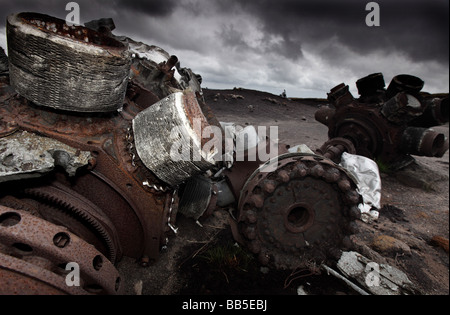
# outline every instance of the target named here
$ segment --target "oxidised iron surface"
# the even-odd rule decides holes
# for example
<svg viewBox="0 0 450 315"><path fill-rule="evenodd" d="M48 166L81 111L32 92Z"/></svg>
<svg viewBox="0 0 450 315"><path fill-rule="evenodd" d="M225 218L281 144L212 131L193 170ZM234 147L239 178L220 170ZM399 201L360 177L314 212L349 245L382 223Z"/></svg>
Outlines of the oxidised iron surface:
<svg viewBox="0 0 450 315"><path fill-rule="evenodd" d="M121 293L122 281L113 265L124 256L135 258L144 266L158 258L160 249L167 245L169 234L178 232L175 224L178 210L183 211L195 219L211 214L219 201L233 203L237 210L232 224L234 237L259 257L261 262L283 268L294 268L308 260L321 260L334 255L351 231L351 221L358 217L359 211L355 206L361 201L353 179L328 158L337 158L343 151L358 151L359 146L344 137L328 143L326 157L309 154L286 154L286 147L278 146L278 158L271 171L261 172L259 155L256 162L250 159L246 151L234 151L234 159L239 153L244 160L237 159L231 169L214 163L212 151L204 152L208 162L181 178L164 177L160 174L185 171L182 165L175 164L147 167L163 141L173 141L168 136L174 126L173 111L177 110L181 121L190 127L186 141L196 140L200 149L212 141L217 148L225 143L217 143L211 134L204 134L205 128L221 126L204 101L200 88L201 78L188 69L180 69L178 59L155 47L124 39L134 56L130 64L131 76L124 99L120 96L112 108L118 110L103 112L37 105L14 91L7 77L0 76L0 138L24 131L52 139L75 150L74 156L83 152L91 153L87 164L69 173L57 163L39 179L30 178L0 183L0 272L7 285L1 287L6 293L83 294L87 293L112 294ZM92 26L102 32L98 33L82 28L67 29L47 16L25 15L22 22L51 36L65 37L89 48L109 45L113 52L122 46L110 43L112 21L106 20ZM65 274L60 266L72 261L81 264L83 286L70 288L63 283ZM227 186L228 196L222 199L217 196L219 190L215 180ZM198 186L188 180L198 173L209 177ZM139 149L147 143L153 142L147 153ZM265 150L272 153L273 142L267 141ZM168 125L163 133L160 121Z"/></svg>
<svg viewBox="0 0 450 315"><path fill-rule="evenodd" d="M54 111L43 107L34 106L25 99L19 96L12 96L8 101L0 105L0 112L5 132L11 132L9 126L55 139L79 150L91 152L93 156L90 162L90 170L77 174L76 180L66 183L70 188L83 196L103 210L117 228L120 242L127 245L124 249L124 254L133 257L147 256L155 260L158 255L160 246L165 242L160 224L163 220L164 202L166 195L142 184L147 181L158 186L164 185L147 169L141 163L132 145L131 120L141 109L136 103L129 101L125 104L123 111L119 113L98 115L88 115Z"/></svg>
<svg viewBox="0 0 450 315"><path fill-rule="evenodd" d="M357 218L360 213L357 206L360 201L360 197L352 180L343 169L336 166L333 162L320 156L308 154L286 154L280 156L274 171L267 172L255 171L244 185L238 205L238 210L236 221L232 221L233 233L236 239L247 246L253 253L257 255L261 263L276 266L283 269L294 269L308 262L325 260L337 253L342 246L345 237L351 234L351 221Z"/></svg>
<svg viewBox="0 0 450 315"><path fill-rule="evenodd" d="M394 168L403 167L412 161L410 155L418 155L436 157L442 157L448 149L448 141L445 136L434 131L431 127L449 122L449 110L448 97L431 97L421 92L424 82L419 78L408 75L395 76L386 90L382 73L375 73L357 81L357 85L360 95L360 99L355 99L345 84L341 84L332 89L328 95L331 105L319 109L316 113L316 120L328 126L329 141L317 152L338 161L342 152L354 153L384 162Z"/></svg>
<svg viewBox="0 0 450 315"><path fill-rule="evenodd" d="M86 294L91 293L120 294L123 288L119 274L114 265L91 245L71 232L67 228L53 224L43 219L37 217L26 211L13 209L0 206L0 244L2 251L0 255L0 273L2 277L2 286L0 286L0 293L7 294L14 292L22 294ZM76 262L80 268L80 286L67 286L66 281L67 272L65 268L68 262Z"/></svg>
<svg viewBox="0 0 450 315"><path fill-rule="evenodd" d="M176 232L176 219L179 201L178 190L161 181L143 164L136 151L132 122L137 114L174 92L181 90L179 83L174 77L177 58L173 56L155 66L152 60L134 58L133 74L119 111L105 113L83 113L57 110L48 106L38 106L18 94L9 84L8 73L0 78L0 138L23 132L53 140L75 150L74 157L84 152L90 152L88 165L68 174L55 163L42 171L41 177L36 180L31 177L17 181L1 184L0 204L18 211L25 211L34 217L33 222L46 226L57 224L66 228L101 254L108 262L115 263L125 256L136 258L144 267L158 258L161 248L167 245L169 235ZM68 27L60 21L44 15L22 14L23 22L53 36L67 37L82 44L105 47L110 50L121 49L128 44L117 42L107 30L101 34L81 27ZM204 127L210 121L218 125L217 121L203 101L200 93L188 95L182 109L190 122L199 117ZM20 275L19 266L17 270L2 270L5 275L17 281L17 286L10 289L19 294L29 292L19 286L34 283L45 288L44 293L67 293L64 286L53 289L53 276L48 277L48 282L43 278L36 279ZM45 239L45 233L36 233L33 237L37 241ZM77 262L78 251L71 260ZM95 293L117 293L110 290ZM167 53L160 49L160 57ZM152 89L157 80L158 89ZM206 110L206 117L202 113L202 109ZM150 71L152 77L146 77ZM47 276L48 271L41 271ZM201 102L200 107L195 101Z"/></svg>

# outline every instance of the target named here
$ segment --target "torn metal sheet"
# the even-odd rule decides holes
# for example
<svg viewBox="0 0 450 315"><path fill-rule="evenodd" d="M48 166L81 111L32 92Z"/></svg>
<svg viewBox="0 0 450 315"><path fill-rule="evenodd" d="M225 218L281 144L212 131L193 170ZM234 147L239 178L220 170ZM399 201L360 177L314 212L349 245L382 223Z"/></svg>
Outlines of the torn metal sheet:
<svg viewBox="0 0 450 315"><path fill-rule="evenodd" d="M129 50L132 55L135 72L132 71L131 75L134 76L136 71L139 71L140 80L146 82L139 82L145 86L148 85L144 83L153 83L154 75L160 72L162 66L169 65L168 71L173 71L172 77L175 79L179 89L184 90L189 89L195 93L199 93L202 94L201 84L202 80L201 76L194 73L191 69L185 68L181 68L180 63L176 57L171 55L163 49L157 46L145 44L141 42L137 42L127 37L115 37L129 46ZM148 75L148 80L142 78ZM145 61L141 64L139 60ZM174 63L170 64L173 59Z"/></svg>
<svg viewBox="0 0 450 315"><path fill-rule="evenodd" d="M365 222L378 219L379 214L376 209L380 209L381 193L381 180L377 164L372 160L363 156L355 155L344 152L342 155L340 165L349 171L357 181L358 191L361 195L363 199L363 203L358 206L361 212L361 219Z"/></svg>
<svg viewBox="0 0 450 315"><path fill-rule="evenodd" d="M356 252L343 252L343 253L337 264L337 267L346 277L354 279L371 293L377 295L407 295L415 292L414 284L408 279L407 275L398 269L386 264L380 264L371 261L367 258Z"/></svg>
<svg viewBox="0 0 450 315"><path fill-rule="evenodd" d="M37 134L21 131L0 139L0 182L28 178L38 177L53 170L55 166L62 166L70 176L74 176L78 168L87 165L91 156L90 152L80 151L53 139L36 135Z"/></svg>
<svg viewBox="0 0 450 315"><path fill-rule="evenodd" d="M227 168L231 168L235 160L244 159L245 154L252 150L256 150L261 143L266 140L265 136L259 135L257 130L256 130L255 126L251 125L243 127L234 123L226 122L220 122L221 127L224 131L225 137L225 151L221 159L226 162Z"/></svg>

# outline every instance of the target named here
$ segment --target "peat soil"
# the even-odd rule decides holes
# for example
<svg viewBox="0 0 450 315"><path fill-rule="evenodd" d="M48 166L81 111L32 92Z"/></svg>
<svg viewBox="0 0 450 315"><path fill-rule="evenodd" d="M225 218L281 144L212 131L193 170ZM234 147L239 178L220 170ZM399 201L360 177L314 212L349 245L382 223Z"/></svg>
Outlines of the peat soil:
<svg viewBox="0 0 450 315"><path fill-rule="evenodd" d="M125 258L117 265L125 280L126 294L133 295L295 295L299 294L318 295L357 295L347 284L312 265L308 268L293 270L275 270L261 266L255 258L234 242L228 222L229 215L226 209L220 209L201 221L201 226L187 218L179 216L176 223L179 232L170 239L167 249L161 252L160 258L147 267L142 267L134 260ZM382 205L378 220L368 223L357 221L358 231L352 238L354 250L380 264L388 264L403 271L413 283L416 295L449 295L449 254L448 249L449 227L449 152L441 158L414 157L416 161L407 168L395 173L381 173L382 185ZM221 122L231 122L244 126L279 126L278 141L291 146L305 144L314 151L328 140L327 127L314 120L314 114L320 106L326 104L326 100L310 99L289 99L263 92L236 88L228 90L213 90L204 88L204 99ZM448 124L434 128L448 137L450 128Z"/></svg>

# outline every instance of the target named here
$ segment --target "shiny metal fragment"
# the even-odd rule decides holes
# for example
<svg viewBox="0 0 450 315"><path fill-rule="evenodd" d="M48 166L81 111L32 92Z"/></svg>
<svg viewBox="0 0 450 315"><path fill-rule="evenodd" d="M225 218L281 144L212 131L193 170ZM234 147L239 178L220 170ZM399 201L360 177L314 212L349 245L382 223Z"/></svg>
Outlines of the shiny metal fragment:
<svg viewBox="0 0 450 315"><path fill-rule="evenodd" d="M88 165L91 156L91 152L81 151L73 148L54 139L48 138L24 131L20 131L6 137L0 138L0 182L28 178L38 177L53 170L56 166L60 166L67 172L69 176L74 176L78 168Z"/></svg>
<svg viewBox="0 0 450 315"><path fill-rule="evenodd" d="M137 153L144 164L148 168L161 180L172 186L178 185L195 175L210 169L216 164L213 158L215 152L205 152L202 147L206 140L202 138L203 126L209 125L199 106L197 101L192 93L176 92L138 114L133 120L133 129Z"/></svg>

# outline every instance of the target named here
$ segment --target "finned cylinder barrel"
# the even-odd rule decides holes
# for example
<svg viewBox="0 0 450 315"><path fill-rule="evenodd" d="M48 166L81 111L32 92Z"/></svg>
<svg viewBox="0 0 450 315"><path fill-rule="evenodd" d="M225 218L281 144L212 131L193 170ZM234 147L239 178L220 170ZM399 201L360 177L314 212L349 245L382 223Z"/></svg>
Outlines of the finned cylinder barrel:
<svg viewBox="0 0 450 315"><path fill-rule="evenodd" d="M370 96L374 94L379 90L383 90L385 87L385 82L382 73L375 73L360 79L356 82L356 87L357 85L358 92L362 97L366 96Z"/></svg>
<svg viewBox="0 0 450 315"><path fill-rule="evenodd" d="M438 133L432 129L419 128L415 127L409 127L403 132L401 141L400 148L405 153L419 156L438 157L442 156L448 149L448 139L446 139L445 135L441 133Z"/></svg>

